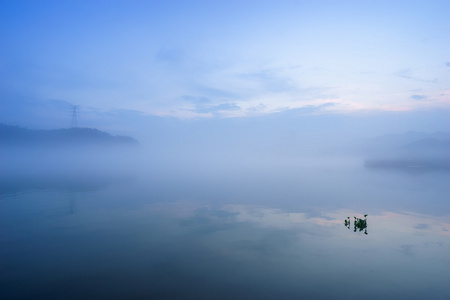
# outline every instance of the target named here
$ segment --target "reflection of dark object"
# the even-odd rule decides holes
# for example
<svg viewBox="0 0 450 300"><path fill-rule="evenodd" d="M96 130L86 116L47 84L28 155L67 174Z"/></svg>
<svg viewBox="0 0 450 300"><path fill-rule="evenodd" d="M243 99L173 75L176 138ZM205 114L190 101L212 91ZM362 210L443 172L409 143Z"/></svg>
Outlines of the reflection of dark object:
<svg viewBox="0 0 450 300"><path fill-rule="evenodd" d="M360 231L358 232L360 232L364 230L364 234L368 235L367 228L367 218L366 220L367 214L363 216L365 219L354 217L354 232ZM348 218L344 220L344 224L349 230L350 228L350 217L348 217Z"/></svg>
<svg viewBox="0 0 450 300"><path fill-rule="evenodd" d="M357 229L360 231L361 231L367 228L367 221L366 219L362 219L358 218L355 217L354 226L354 230L356 233Z"/></svg>
<svg viewBox="0 0 450 300"><path fill-rule="evenodd" d="M350 217L348 217L348 218L344 220L344 223L347 228L350 229Z"/></svg>

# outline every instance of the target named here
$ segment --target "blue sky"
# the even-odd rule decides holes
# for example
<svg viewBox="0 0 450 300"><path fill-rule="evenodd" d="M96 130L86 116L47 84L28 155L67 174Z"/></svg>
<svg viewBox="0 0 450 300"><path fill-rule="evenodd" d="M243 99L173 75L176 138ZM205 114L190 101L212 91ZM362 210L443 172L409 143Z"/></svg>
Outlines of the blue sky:
<svg viewBox="0 0 450 300"><path fill-rule="evenodd" d="M85 114L102 114L129 117L131 112L140 116L159 116L186 119L249 117L274 114L295 109L315 114L359 115L370 113L441 111L450 109L450 1L2 1L0 17L0 61L2 122L26 123L31 114L49 127L53 119L56 127L66 117L67 105L78 104Z"/></svg>

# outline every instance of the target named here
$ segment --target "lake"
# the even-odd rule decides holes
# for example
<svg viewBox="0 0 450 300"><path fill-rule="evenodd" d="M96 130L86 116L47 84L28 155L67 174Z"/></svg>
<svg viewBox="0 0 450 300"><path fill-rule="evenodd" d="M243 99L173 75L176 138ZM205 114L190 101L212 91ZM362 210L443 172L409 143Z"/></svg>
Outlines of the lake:
<svg viewBox="0 0 450 300"><path fill-rule="evenodd" d="M301 159L290 158L263 161L237 162L197 160L185 162L153 162L134 174L123 176L42 176L12 179L2 183L0 205L0 299L351 299L450 299L450 172L444 170L398 169L366 169L362 160L345 158ZM368 220L365 228L355 227L354 217Z"/></svg>

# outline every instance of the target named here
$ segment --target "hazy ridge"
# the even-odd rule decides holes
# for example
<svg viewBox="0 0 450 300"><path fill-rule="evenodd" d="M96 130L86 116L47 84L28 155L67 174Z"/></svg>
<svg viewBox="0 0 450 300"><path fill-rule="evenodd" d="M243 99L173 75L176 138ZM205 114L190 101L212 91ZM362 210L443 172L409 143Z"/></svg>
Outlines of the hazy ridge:
<svg viewBox="0 0 450 300"><path fill-rule="evenodd" d="M117 144L137 144L138 142L134 138L127 136L114 136L106 132L93 128L78 128L80 127L62 129L42 130L30 129L2 124L0 124L0 139L3 145L25 144L30 145L54 145L71 144L75 143L80 144L98 144L102 143Z"/></svg>
<svg viewBox="0 0 450 300"><path fill-rule="evenodd" d="M378 137L369 141L365 147L366 155L365 166L371 168L386 168L433 169L450 170L450 133L444 132L438 132L429 134L418 132L409 132L404 134L389 135Z"/></svg>

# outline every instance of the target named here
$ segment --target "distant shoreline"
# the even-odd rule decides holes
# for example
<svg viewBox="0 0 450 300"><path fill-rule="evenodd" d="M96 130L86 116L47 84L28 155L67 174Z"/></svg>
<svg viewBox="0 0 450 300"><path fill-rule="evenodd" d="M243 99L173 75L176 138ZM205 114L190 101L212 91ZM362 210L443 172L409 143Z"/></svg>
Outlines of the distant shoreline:
<svg viewBox="0 0 450 300"><path fill-rule="evenodd" d="M450 170L450 160L446 159L435 159L431 158L427 159L423 159L419 158L415 159L405 159L400 158L396 159L367 159L364 161L364 165L366 168L377 169L406 169L441 170Z"/></svg>

